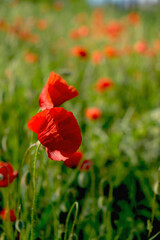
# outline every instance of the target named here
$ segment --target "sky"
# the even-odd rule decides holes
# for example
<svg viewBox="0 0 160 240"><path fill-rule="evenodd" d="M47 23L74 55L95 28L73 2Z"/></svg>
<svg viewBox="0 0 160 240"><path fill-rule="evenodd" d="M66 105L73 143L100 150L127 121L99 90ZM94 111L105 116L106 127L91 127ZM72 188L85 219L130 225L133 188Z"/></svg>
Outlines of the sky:
<svg viewBox="0 0 160 240"><path fill-rule="evenodd" d="M121 4L125 4L129 5L129 3L133 3L136 2L143 5L144 4L149 3L154 4L158 2L158 0L88 0L88 2L92 5L100 5L108 2L109 4L109 2Z"/></svg>

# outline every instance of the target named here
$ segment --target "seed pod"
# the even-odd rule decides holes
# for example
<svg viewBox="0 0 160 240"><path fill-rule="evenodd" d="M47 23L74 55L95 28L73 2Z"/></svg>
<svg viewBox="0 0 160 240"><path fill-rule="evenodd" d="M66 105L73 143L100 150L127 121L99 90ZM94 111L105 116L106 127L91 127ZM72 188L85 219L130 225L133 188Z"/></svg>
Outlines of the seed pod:
<svg viewBox="0 0 160 240"><path fill-rule="evenodd" d="M87 186L89 181L88 176L86 172L80 172L78 176L78 183L81 188L86 188Z"/></svg>
<svg viewBox="0 0 160 240"><path fill-rule="evenodd" d="M15 224L15 226L18 232L22 232L20 231L24 228L24 224L22 220L17 220Z"/></svg>
<svg viewBox="0 0 160 240"><path fill-rule="evenodd" d="M70 240L78 240L78 237L75 233L71 235L69 239Z"/></svg>
<svg viewBox="0 0 160 240"><path fill-rule="evenodd" d="M107 201L106 197L102 196L101 195L98 199L98 207L104 211L108 210L107 209Z"/></svg>

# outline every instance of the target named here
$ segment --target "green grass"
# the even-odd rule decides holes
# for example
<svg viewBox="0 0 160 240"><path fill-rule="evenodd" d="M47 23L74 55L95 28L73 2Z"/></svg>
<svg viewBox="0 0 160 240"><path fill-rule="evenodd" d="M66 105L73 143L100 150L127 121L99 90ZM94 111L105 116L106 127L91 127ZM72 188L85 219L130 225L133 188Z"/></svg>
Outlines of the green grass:
<svg viewBox="0 0 160 240"><path fill-rule="evenodd" d="M23 1L16 5L11 5L9 1L2 1L0 9L0 19L4 19L10 25L21 24L21 30L29 29L33 34L38 35L39 41L35 43L21 40L15 35L0 29L0 127L0 153L1 161L10 162L16 170L20 171L21 164L26 150L29 146L37 141L37 136L27 128L27 122L39 110L38 99L52 69L63 77L80 92L78 97L63 104L65 109L73 112L81 128L83 141L80 150L84 151L84 158L92 160L94 164L90 171L84 172L67 168L62 162L55 162L48 159L45 150L41 147L38 153L37 163L36 202L36 218L35 239L47 240L52 239L59 240L64 238L65 230L67 238L73 230L72 239L97 240L133 240L148 239L151 231L150 238L160 231L160 199L158 194L154 197L153 186L158 180L158 170L160 159L160 52L156 51L156 55L151 57L134 53L128 56L122 56L116 59L104 59L100 65L93 65L90 59L91 52L98 49L102 51L107 44L111 44L107 37L97 38L93 35L77 40L70 39L69 31L83 24L93 28L93 11L81 1L67 2L61 11L55 11L51 3ZM17 219L22 220L24 226L20 232L20 240L30 240L31 207L32 209L33 192L32 175L33 161L36 148L32 147L24 160L22 178L18 177L9 187L1 189L0 202L0 209L6 207L8 202L9 207L15 210ZM141 23L136 27L127 27L119 40L113 43L120 50L126 45L133 46L135 42L145 39L151 49L158 38L160 21L159 16L160 8L150 10L138 10L141 17ZM116 19L126 23L125 18L129 11L106 6L104 13L105 22ZM16 239L17 232L14 224L0 220L0 239ZM98 78L107 76L111 78L114 83L114 87L103 94L97 93L94 87ZM84 108L98 106L102 112L102 117L96 121L85 119ZM87 60L78 59L72 56L71 48L77 45L85 46L90 54ZM38 55L38 61L34 63L27 63L24 56L28 52L32 52ZM36 25L37 19L45 19L48 23L48 27L42 31L37 29ZM78 23L76 19L78 13L86 13L84 23ZM65 229L67 214L71 214L67 221L68 229ZM153 208L155 215L151 224ZM18 187L21 182L20 194L18 194ZM77 221L74 221L78 212ZM63 73L69 72L70 76ZM69 211L76 205L72 212Z"/></svg>

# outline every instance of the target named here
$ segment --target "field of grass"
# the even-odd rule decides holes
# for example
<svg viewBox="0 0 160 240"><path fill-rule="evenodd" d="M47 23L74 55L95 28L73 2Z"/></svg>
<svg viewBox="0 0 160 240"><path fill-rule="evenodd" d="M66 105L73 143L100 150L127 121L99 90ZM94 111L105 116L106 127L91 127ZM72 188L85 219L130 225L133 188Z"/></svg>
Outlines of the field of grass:
<svg viewBox="0 0 160 240"><path fill-rule="evenodd" d="M160 20L160 6L152 9L131 10L117 9L111 6L100 9L92 9L82 1L59 1L52 3L45 1L6 1L0 3L0 132L0 240L51 240L133 240L160 239L160 172L159 168L160 162ZM81 129L82 141L79 151L83 152L83 157L80 162L87 160L87 167L68 168L63 161L54 161L48 158L45 148L42 144L37 153L36 172L34 168L37 140L37 135L27 128L27 123L36 113L41 111L39 105L39 97L52 71L60 75L70 85L74 86L80 95L63 103L61 107L73 113ZM1 186L5 176L3 162L10 163L18 175L8 186ZM92 113L87 113L90 108L97 108ZM108 81L107 85L103 84Z"/></svg>

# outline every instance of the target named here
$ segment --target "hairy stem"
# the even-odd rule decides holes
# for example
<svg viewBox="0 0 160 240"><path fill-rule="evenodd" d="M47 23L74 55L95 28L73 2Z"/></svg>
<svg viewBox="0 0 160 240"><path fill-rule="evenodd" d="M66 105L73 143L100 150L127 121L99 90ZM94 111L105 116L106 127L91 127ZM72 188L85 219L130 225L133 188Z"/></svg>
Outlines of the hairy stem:
<svg viewBox="0 0 160 240"><path fill-rule="evenodd" d="M38 152L41 144L39 141L39 143L36 150L35 155L34 161L33 164L33 200L32 204L31 219L31 240L34 240L34 236L35 224L35 216L36 200L36 167Z"/></svg>

